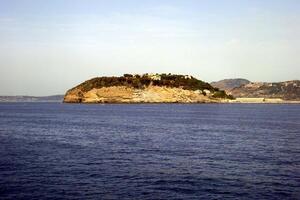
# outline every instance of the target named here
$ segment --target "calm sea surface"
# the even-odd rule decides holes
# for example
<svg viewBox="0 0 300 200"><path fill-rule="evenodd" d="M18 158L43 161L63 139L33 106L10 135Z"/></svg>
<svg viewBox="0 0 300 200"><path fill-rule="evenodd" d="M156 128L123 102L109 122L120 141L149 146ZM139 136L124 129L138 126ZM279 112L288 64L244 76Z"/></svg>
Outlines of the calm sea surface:
<svg viewBox="0 0 300 200"><path fill-rule="evenodd" d="M0 103L0 199L281 199L300 199L300 105L193 104L189 105L174 104L102 105L83 105L52 103Z"/></svg>

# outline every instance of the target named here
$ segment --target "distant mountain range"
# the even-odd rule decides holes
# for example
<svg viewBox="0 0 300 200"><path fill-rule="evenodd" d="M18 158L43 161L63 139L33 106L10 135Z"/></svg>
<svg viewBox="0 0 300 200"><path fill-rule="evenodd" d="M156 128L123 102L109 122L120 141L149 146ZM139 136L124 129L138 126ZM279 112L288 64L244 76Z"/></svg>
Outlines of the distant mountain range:
<svg viewBox="0 0 300 200"><path fill-rule="evenodd" d="M237 98L279 98L285 100L300 100L300 80L296 80L281 82L275 82L271 83L263 82L251 82L245 79L227 79L211 83L212 86L217 87L221 89L224 89L227 93L232 95Z"/></svg>
<svg viewBox="0 0 300 200"><path fill-rule="evenodd" d="M0 102L62 102L63 100L64 95L53 95L51 96L45 96L41 97L33 96L0 96Z"/></svg>

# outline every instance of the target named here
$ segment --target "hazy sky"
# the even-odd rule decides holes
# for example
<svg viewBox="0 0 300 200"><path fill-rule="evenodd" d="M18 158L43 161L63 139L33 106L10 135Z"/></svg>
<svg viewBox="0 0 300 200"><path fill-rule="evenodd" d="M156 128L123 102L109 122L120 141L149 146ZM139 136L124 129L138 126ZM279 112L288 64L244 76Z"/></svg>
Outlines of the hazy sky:
<svg viewBox="0 0 300 200"><path fill-rule="evenodd" d="M300 78L300 0L153 0L43 0L0 0L0 95L41 95L62 94L68 89L83 81L97 76L112 75L121 75L125 73L134 73L159 72L189 74L208 82L228 78L240 77L249 79L253 81L280 81Z"/></svg>

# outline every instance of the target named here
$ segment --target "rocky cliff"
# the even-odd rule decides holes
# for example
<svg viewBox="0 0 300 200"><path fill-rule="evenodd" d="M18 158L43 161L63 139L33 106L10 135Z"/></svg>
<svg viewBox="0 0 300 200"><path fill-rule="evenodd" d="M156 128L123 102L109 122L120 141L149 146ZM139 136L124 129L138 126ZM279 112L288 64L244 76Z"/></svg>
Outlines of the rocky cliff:
<svg viewBox="0 0 300 200"><path fill-rule="evenodd" d="M220 102L230 98L225 92L191 76L183 75L161 74L153 74L135 75L125 74L124 76L118 77L100 77L89 80L69 90L64 97L64 102L69 103L195 103L216 102Z"/></svg>

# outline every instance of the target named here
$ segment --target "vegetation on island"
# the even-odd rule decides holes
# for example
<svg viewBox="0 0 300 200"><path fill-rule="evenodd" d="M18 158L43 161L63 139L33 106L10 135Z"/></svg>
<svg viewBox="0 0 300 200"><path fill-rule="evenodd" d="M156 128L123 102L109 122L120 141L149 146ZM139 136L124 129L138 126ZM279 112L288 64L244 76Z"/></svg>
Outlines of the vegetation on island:
<svg viewBox="0 0 300 200"><path fill-rule="evenodd" d="M75 88L80 88L81 91L86 92L92 89L97 88L117 86L121 86L132 87L138 89L143 89L151 85L154 86L168 87L172 87L181 88L187 90L194 90L194 91L198 90L202 92L205 96L208 90L212 95L212 97L219 98L226 98L231 99L234 97L227 95L225 91L221 90L210 85L210 84L197 79L191 76L185 75L177 75L168 73L170 74L147 74L139 75L125 74L120 77L98 77L84 82Z"/></svg>

